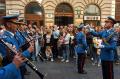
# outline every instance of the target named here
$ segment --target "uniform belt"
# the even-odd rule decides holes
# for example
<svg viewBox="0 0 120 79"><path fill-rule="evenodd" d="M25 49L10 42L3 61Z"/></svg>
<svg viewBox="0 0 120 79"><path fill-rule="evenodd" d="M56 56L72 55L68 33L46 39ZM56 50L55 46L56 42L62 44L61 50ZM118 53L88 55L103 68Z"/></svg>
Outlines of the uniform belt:
<svg viewBox="0 0 120 79"><path fill-rule="evenodd" d="M70 45L68 44L62 44L65 45Z"/></svg>
<svg viewBox="0 0 120 79"><path fill-rule="evenodd" d="M81 44L77 44L77 46L84 46Z"/></svg>

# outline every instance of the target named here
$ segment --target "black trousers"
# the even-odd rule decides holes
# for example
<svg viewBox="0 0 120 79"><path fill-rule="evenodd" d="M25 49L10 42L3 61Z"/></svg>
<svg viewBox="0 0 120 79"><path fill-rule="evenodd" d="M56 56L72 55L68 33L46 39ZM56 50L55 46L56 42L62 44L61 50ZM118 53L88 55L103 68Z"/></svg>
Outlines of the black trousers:
<svg viewBox="0 0 120 79"><path fill-rule="evenodd" d="M25 76L24 78L25 73L27 70L25 66L21 66L20 69L22 79L25 79Z"/></svg>
<svg viewBox="0 0 120 79"><path fill-rule="evenodd" d="M78 58L77 63L78 69L78 73L80 73L84 72L84 69L83 69L85 62L86 55L83 53L84 54L79 54L78 52Z"/></svg>
<svg viewBox="0 0 120 79"><path fill-rule="evenodd" d="M102 69L103 79L114 79L113 64L113 61L101 61L102 65Z"/></svg>
<svg viewBox="0 0 120 79"><path fill-rule="evenodd" d="M58 55L58 49L57 45L58 39L53 39L53 47L52 48L53 58L56 59Z"/></svg>

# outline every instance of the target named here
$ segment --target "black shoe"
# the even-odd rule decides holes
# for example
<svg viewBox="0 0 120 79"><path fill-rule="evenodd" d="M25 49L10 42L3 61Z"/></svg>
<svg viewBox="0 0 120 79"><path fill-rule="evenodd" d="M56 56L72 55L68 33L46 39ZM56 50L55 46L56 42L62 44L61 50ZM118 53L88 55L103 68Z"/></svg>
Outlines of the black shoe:
<svg viewBox="0 0 120 79"><path fill-rule="evenodd" d="M87 72L85 71L81 72L77 72L80 74L87 74Z"/></svg>
<svg viewBox="0 0 120 79"><path fill-rule="evenodd" d="M27 71L23 74L26 75L30 75L32 73L28 71Z"/></svg>
<svg viewBox="0 0 120 79"><path fill-rule="evenodd" d="M116 63L114 64L119 65L120 63L118 60L114 62Z"/></svg>

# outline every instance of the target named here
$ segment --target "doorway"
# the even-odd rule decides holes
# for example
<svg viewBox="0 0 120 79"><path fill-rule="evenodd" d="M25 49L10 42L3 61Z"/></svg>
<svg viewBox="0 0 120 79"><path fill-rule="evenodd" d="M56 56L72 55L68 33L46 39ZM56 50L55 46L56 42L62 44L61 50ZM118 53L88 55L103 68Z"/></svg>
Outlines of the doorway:
<svg viewBox="0 0 120 79"><path fill-rule="evenodd" d="M32 2L28 4L25 8L25 18L28 24L33 24L39 26L37 27L42 26L44 25L44 12L42 7L40 7L39 3L36 2Z"/></svg>
<svg viewBox="0 0 120 79"><path fill-rule="evenodd" d="M69 24L73 24L74 15L73 8L71 7L72 6L67 3L61 3L56 7L55 12L55 25L62 26L67 26Z"/></svg>

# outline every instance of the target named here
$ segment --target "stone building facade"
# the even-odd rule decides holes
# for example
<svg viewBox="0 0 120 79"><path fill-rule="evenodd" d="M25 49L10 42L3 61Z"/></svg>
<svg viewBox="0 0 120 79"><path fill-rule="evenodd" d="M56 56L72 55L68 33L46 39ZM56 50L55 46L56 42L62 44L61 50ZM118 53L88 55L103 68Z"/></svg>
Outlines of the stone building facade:
<svg viewBox="0 0 120 79"><path fill-rule="evenodd" d="M3 16L7 14L4 12L6 12L5 9L5 0L0 0L0 16Z"/></svg>
<svg viewBox="0 0 120 79"><path fill-rule="evenodd" d="M115 11L115 17L117 21L119 21L120 24L120 0L116 0L116 4Z"/></svg>
<svg viewBox="0 0 120 79"><path fill-rule="evenodd" d="M72 23L76 25L77 25L82 22L91 23L89 24L93 23L94 25L98 25L102 24L103 26L105 20L107 16L115 16L115 0L6 0L6 15L10 15L20 13L20 18L27 20L27 22L31 23L35 23L39 25L52 25L57 24L59 25L64 24L64 25Z"/></svg>

